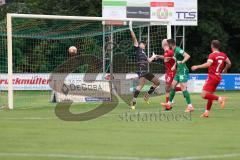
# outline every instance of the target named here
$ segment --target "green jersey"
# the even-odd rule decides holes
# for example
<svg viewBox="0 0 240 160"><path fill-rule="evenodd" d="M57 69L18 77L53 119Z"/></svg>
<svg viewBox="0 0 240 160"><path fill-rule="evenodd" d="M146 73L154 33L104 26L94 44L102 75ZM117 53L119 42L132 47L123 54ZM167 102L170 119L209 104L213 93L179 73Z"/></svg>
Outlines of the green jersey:
<svg viewBox="0 0 240 160"><path fill-rule="evenodd" d="M185 52L180 47L176 47L174 50L174 56L176 59L176 61L182 61L184 58L184 56L183 56ZM183 64L177 64L177 74L188 74L189 72L189 70L186 64L185 63Z"/></svg>

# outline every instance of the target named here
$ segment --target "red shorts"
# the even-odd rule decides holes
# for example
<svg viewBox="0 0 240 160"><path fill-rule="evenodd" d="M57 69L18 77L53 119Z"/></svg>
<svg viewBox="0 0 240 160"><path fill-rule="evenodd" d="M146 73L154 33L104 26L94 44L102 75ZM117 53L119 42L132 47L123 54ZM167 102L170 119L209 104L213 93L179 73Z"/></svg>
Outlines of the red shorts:
<svg viewBox="0 0 240 160"><path fill-rule="evenodd" d="M167 85L171 85L174 79L175 73L166 73L165 76L165 81Z"/></svg>
<svg viewBox="0 0 240 160"><path fill-rule="evenodd" d="M208 75L208 77L203 87L203 90L206 91L211 92L215 92L217 88L217 87L220 83L221 81L221 77L213 75Z"/></svg>

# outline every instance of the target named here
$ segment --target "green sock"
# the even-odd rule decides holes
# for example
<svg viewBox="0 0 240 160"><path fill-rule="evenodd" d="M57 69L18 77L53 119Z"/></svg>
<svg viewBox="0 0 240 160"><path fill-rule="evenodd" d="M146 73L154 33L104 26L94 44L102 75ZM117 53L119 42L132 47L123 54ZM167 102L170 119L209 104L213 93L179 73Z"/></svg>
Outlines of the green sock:
<svg viewBox="0 0 240 160"><path fill-rule="evenodd" d="M170 96L169 101L172 102L175 96L175 89L171 89L170 94Z"/></svg>
<svg viewBox="0 0 240 160"><path fill-rule="evenodd" d="M182 92L184 93L183 94L185 98L188 105L191 104L191 101L189 92L186 90Z"/></svg>

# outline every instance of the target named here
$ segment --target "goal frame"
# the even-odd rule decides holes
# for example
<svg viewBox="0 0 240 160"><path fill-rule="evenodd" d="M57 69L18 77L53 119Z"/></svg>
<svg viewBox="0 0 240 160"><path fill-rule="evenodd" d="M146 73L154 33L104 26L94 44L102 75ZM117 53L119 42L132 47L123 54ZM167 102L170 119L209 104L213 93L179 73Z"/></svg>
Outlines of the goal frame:
<svg viewBox="0 0 240 160"><path fill-rule="evenodd" d="M129 21L138 22L149 22L162 23L162 24L167 26L167 38L171 38L172 36L171 25L169 21L160 19L158 20L147 19L137 18L112 18L96 17L76 16L68 16L52 15L48 15L28 14L22 14L8 13L7 16L7 43L8 71L8 105L7 107L12 110L14 108L13 95L13 46L13 36L12 19L15 18L35 19L42 19L61 20L67 20L72 21L70 20L87 21L103 21L101 22L108 21L116 21L131 22ZM110 63L112 64L112 57ZM112 75L110 80L111 82L112 80ZM113 55L110 56L113 57Z"/></svg>

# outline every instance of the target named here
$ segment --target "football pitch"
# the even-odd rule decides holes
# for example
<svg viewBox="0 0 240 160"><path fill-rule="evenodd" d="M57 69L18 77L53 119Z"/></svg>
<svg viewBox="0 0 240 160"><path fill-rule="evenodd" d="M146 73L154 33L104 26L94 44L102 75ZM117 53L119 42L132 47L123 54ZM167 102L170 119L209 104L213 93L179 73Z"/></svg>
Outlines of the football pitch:
<svg viewBox="0 0 240 160"><path fill-rule="evenodd" d="M14 102L17 107L12 111L4 110L0 110L0 160L64 160L134 160L203 160L207 159L228 160L240 160L240 118L239 101L240 92L218 92L217 95L225 95L227 99L225 110L220 109L219 104L214 103L210 118L206 119L199 118L205 107L206 101L201 99L200 94L192 94L192 100L196 110L190 115L183 112L186 106L182 94L177 94L174 103L174 107L172 112L161 112L160 101L164 102L164 96L150 98L151 103L149 105L144 102L142 98L138 99L137 110L129 112L126 104L120 100L116 109L109 113L99 118L93 120L82 122L69 122L60 120L56 117L54 108L57 105L49 102L51 94L46 92L43 96L38 96L32 92L24 92L24 100L16 94ZM98 103L86 103L84 104L74 104L71 110L75 113L86 112L98 106ZM149 118L152 113L160 114L166 116L163 118ZM2 94L0 98L1 102L7 98ZM170 115L175 118L165 118ZM140 114L142 117L135 116ZM28 106L31 102L32 106ZM176 118L180 114L180 118ZM25 98L29 96L29 99Z"/></svg>

